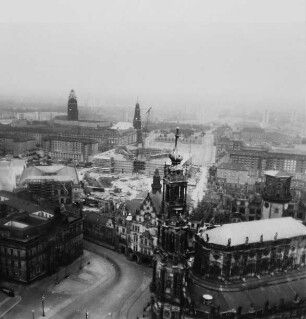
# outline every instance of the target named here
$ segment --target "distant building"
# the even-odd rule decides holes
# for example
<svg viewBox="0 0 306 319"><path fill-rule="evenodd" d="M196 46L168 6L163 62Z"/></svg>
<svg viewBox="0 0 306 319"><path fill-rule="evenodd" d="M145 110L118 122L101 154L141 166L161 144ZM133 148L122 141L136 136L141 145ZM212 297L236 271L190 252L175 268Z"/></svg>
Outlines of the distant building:
<svg viewBox="0 0 306 319"><path fill-rule="evenodd" d="M230 152L230 158L233 163L239 164L243 165L250 170L256 172L261 176L264 171L274 169L290 173L305 173L306 169L306 155L297 153L296 151L292 151L292 153L285 152L281 152L262 150L258 149L254 150L250 148L248 149L234 150Z"/></svg>
<svg viewBox="0 0 306 319"><path fill-rule="evenodd" d="M74 90L71 90L70 95L69 93L68 104L67 111L68 121L78 121L78 111L77 98L75 94Z"/></svg>
<svg viewBox="0 0 306 319"><path fill-rule="evenodd" d="M32 136L23 136L20 134L2 133L0 136L0 149L4 155L10 154L14 156L14 157L27 155L27 153L33 152L37 149L37 145L36 139Z"/></svg>
<svg viewBox="0 0 306 319"><path fill-rule="evenodd" d="M246 127L241 130L241 139L247 142L261 142L265 140L265 130L259 127Z"/></svg>
<svg viewBox="0 0 306 319"><path fill-rule="evenodd" d="M137 131L137 139L136 143L138 144L142 144L142 130L141 119L140 110L140 106L138 102L138 100L135 106L135 110L133 124L134 129Z"/></svg>
<svg viewBox="0 0 306 319"><path fill-rule="evenodd" d="M221 163L217 168L217 181L220 183L227 183L231 184L244 185L248 183L249 175L248 169L242 165L234 163Z"/></svg>
<svg viewBox="0 0 306 319"><path fill-rule="evenodd" d="M77 138L56 136L48 136L43 139L42 144L43 149L45 153L55 159L68 160L70 159L76 161L83 162L87 162L90 156L92 156L98 153L98 142L92 139L81 138Z"/></svg>
<svg viewBox="0 0 306 319"><path fill-rule="evenodd" d="M24 283L29 283L44 276L57 272L61 266L66 266L83 254L82 231L82 217L72 216L63 208L54 215L43 211L38 211L31 213L26 212L14 214L0 220L0 276L6 280L12 280Z"/></svg>

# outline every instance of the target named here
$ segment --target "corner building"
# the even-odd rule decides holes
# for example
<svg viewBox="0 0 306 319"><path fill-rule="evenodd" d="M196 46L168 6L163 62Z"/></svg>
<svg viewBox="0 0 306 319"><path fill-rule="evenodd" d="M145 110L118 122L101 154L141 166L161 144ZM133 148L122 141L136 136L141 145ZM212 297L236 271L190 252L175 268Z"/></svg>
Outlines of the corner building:
<svg viewBox="0 0 306 319"><path fill-rule="evenodd" d="M152 297L151 303L152 307L152 318L167 319L176 319L181 318L186 294L188 264L187 263L187 253L189 245L189 231L187 217L187 207L186 202L187 192L187 177L183 168L180 164L183 158L177 153L177 143L179 136L177 128L174 151L170 155L171 165L165 165L164 169L163 188L163 196L161 213L158 217L158 241L157 248L154 253L153 264L153 276L151 285Z"/></svg>

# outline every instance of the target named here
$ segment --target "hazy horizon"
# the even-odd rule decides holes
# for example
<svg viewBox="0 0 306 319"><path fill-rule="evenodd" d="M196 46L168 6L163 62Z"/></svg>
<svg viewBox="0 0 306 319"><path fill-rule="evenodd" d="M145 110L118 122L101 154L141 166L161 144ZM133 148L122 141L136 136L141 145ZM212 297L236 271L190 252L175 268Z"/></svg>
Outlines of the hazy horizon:
<svg viewBox="0 0 306 319"><path fill-rule="evenodd" d="M264 0L174 1L123 1L35 1L11 1L6 3L0 15L1 72L0 97L26 100L66 102L71 88L75 90L81 105L98 106L134 106L137 96L144 106L169 107L221 108L278 109L289 109L303 110L305 105L305 1Z"/></svg>

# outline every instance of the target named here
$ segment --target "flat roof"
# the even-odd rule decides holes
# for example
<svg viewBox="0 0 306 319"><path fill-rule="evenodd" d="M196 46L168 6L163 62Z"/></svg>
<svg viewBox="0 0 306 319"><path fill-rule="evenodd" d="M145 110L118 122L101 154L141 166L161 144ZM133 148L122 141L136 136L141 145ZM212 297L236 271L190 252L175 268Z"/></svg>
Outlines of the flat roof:
<svg viewBox="0 0 306 319"><path fill-rule="evenodd" d="M9 227L23 229L29 227L29 225L21 222L15 221L10 221L6 223L5 222L4 226Z"/></svg>
<svg viewBox="0 0 306 319"><path fill-rule="evenodd" d="M270 171L265 171L264 174L268 176L277 177L281 177L279 178L286 177L293 177L293 175L286 172L284 172L276 170L268 170Z"/></svg>
<svg viewBox="0 0 306 319"><path fill-rule="evenodd" d="M202 237L206 242L206 233L209 237L209 243L224 246L228 246L228 239L231 239L231 246L236 246L244 244L246 241L246 237L248 237L248 244L253 243L260 242L261 235L263 235L263 241L273 241L276 233L277 233L277 239L291 238L301 236L306 236L306 227L300 222L290 217L282 217L284 218L267 219L254 221L226 224L219 227L203 232Z"/></svg>

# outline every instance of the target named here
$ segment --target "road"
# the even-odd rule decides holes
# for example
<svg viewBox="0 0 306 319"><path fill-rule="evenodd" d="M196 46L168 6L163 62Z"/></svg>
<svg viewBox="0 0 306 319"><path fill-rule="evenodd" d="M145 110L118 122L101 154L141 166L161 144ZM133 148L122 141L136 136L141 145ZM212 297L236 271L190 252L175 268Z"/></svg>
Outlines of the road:
<svg viewBox="0 0 306 319"><path fill-rule="evenodd" d="M22 289L19 294L23 298L13 309L2 317L6 319L17 319L32 318L32 308L34 311L34 319L42 318L42 310L41 297L44 293L46 297L45 304L45 318L60 319L78 319L85 318L86 311L88 311L89 319L117 319L142 317L142 312L144 307L149 301L150 296L148 287L151 280L152 272L151 268L127 260L125 256L88 242L84 242L84 248L91 251L91 264L96 264L99 268L101 278L97 277L99 273L95 273L96 277L92 278L97 282L91 282L90 286L87 287L83 285L92 272L83 269L81 274L74 276L76 280L65 279L59 284L60 288L54 285L54 275L32 284Z"/></svg>
<svg viewBox="0 0 306 319"><path fill-rule="evenodd" d="M201 160L199 159L201 166L201 174L198 182L192 196L193 202L193 206L196 207L199 201L200 202L201 201L207 188L207 175L209 167L214 163L215 159L215 152L216 152L214 144L214 139L213 134L207 132L203 139L201 147Z"/></svg>

